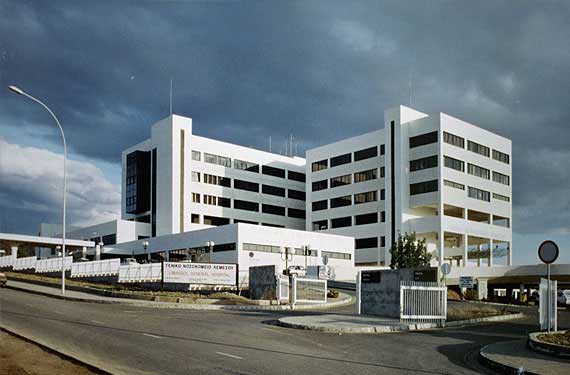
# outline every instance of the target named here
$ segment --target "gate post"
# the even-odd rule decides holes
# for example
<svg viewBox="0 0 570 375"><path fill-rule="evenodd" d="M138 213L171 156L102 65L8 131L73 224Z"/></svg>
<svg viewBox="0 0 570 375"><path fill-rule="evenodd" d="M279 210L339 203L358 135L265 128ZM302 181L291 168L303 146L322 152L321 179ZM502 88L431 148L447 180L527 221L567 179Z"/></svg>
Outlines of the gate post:
<svg viewBox="0 0 570 375"><path fill-rule="evenodd" d="M293 309L296 303L297 299L297 284L296 275L292 275L290 278L291 282L291 309Z"/></svg>
<svg viewBox="0 0 570 375"><path fill-rule="evenodd" d="M359 270L356 275L356 313L357 315L361 315L361 300L362 302L361 293L362 293L361 286L361 271Z"/></svg>

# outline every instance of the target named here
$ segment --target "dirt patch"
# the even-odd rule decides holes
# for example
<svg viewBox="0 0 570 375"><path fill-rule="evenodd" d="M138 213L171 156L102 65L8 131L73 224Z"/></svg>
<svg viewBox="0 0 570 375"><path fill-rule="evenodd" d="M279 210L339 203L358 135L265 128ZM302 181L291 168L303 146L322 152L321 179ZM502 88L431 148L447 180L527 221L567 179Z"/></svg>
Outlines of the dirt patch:
<svg viewBox="0 0 570 375"><path fill-rule="evenodd" d="M461 304L448 305L447 316L447 321L453 321L473 319L488 317L493 316L509 314L510 312L503 307L495 307L482 305L470 304Z"/></svg>
<svg viewBox="0 0 570 375"><path fill-rule="evenodd" d="M0 331L0 374L11 375L37 375L50 374L69 375L90 375L95 373L86 368L66 360L55 354L49 352L34 344L27 342L3 331Z"/></svg>
<svg viewBox="0 0 570 375"><path fill-rule="evenodd" d="M565 346L570 348L570 331L566 331L566 332L543 334L537 336L538 340L548 343L553 344Z"/></svg>

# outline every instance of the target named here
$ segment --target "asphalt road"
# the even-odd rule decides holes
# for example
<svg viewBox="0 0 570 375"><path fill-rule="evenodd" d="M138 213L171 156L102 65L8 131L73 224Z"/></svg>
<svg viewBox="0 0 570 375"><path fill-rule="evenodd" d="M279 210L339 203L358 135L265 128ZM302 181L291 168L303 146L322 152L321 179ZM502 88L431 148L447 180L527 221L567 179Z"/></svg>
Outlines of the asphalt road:
<svg viewBox="0 0 570 375"><path fill-rule="evenodd" d="M0 289L0 325L14 329L43 341L56 348L66 350L116 373L141 374L320 374L436 374L472 374L479 373L472 359L480 346L488 343L525 337L527 332L535 330L536 316L507 323L486 324L475 327L378 335L337 335L282 328L269 324L284 313L222 312L157 309L65 301L7 289ZM564 312L560 322L568 327L570 313Z"/></svg>

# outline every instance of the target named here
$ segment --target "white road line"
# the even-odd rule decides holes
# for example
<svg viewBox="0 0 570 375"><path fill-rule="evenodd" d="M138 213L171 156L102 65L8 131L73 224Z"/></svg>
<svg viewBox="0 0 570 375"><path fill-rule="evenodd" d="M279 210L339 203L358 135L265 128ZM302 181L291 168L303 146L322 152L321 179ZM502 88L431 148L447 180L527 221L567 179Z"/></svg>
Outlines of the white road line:
<svg viewBox="0 0 570 375"><path fill-rule="evenodd" d="M135 313L139 311L129 310L125 310L122 312L129 313Z"/></svg>
<svg viewBox="0 0 570 375"><path fill-rule="evenodd" d="M91 322L102 325L105 325L105 323L99 322L101 321L91 320Z"/></svg>
<svg viewBox="0 0 570 375"><path fill-rule="evenodd" d="M275 333L284 335L293 336L295 337L295 335L288 333L283 332L276 330L275 330L268 328L262 327L263 330L269 331Z"/></svg>
<svg viewBox="0 0 570 375"><path fill-rule="evenodd" d="M142 334L149 337L158 338L156 339L160 339L163 337L150 334L144 333Z"/></svg>
<svg viewBox="0 0 570 375"><path fill-rule="evenodd" d="M218 354L229 357L236 359L240 359L240 360L244 358L237 356L236 356L229 354L221 352L215 352Z"/></svg>

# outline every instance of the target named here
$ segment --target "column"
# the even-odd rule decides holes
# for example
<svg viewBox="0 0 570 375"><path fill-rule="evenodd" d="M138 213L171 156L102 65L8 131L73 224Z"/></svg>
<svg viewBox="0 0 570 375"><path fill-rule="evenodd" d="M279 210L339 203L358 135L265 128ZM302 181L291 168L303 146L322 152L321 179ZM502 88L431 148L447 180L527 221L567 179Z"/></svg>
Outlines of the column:
<svg viewBox="0 0 570 375"><path fill-rule="evenodd" d="M467 234L463 234L463 239L462 237L463 243L463 266L466 267L468 263L468 236Z"/></svg>
<svg viewBox="0 0 570 375"><path fill-rule="evenodd" d="M489 240L489 255L488 266L491 267L493 266L493 240L491 237Z"/></svg>
<svg viewBox="0 0 570 375"><path fill-rule="evenodd" d="M523 302L522 297L523 294L525 290L525 286L522 282L519 287L519 302Z"/></svg>
<svg viewBox="0 0 570 375"><path fill-rule="evenodd" d="M444 234L443 229L442 231L440 226L440 230L438 233L438 258L439 256L438 263L440 267L443 263L444 257Z"/></svg>
<svg viewBox="0 0 570 375"><path fill-rule="evenodd" d="M15 259L17 258L18 248L18 246L11 246L11 256Z"/></svg>
<svg viewBox="0 0 570 375"><path fill-rule="evenodd" d="M512 252L511 243L509 242L507 243L508 255L508 266L512 266Z"/></svg>
<svg viewBox="0 0 570 375"><path fill-rule="evenodd" d="M481 256L480 258L481 254L482 248L481 244L478 244L477 247L477 254L478 252L477 261L477 267L480 267L481 265Z"/></svg>

